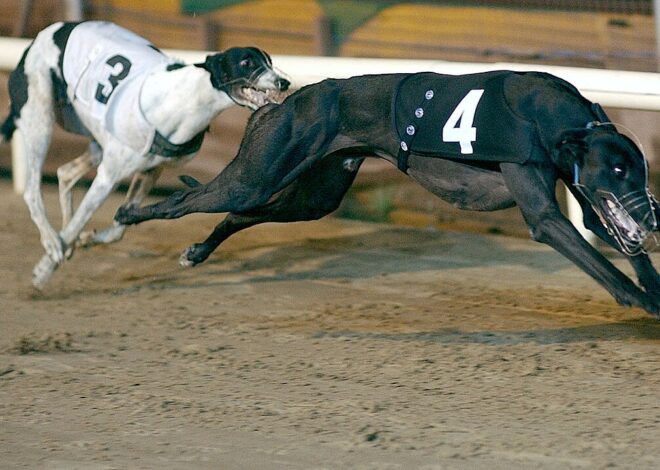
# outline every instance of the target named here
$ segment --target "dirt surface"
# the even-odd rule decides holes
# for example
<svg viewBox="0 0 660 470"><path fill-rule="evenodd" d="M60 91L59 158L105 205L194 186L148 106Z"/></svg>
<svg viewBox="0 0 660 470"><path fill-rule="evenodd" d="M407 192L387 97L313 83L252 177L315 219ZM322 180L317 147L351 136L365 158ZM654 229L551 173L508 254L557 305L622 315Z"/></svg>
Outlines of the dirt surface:
<svg viewBox="0 0 660 470"><path fill-rule="evenodd" d="M620 308L602 289L551 249L519 238L407 228L329 218L319 222L257 227L228 240L205 264L191 270L178 267L178 254L189 244L204 238L219 217L191 216L172 222L150 222L131 229L120 244L78 251L41 294L29 288L30 271L43 252L23 202L4 180L0 185L0 277L0 468L66 469L194 469L450 468L455 469L660 468L660 323L639 310ZM97 228L107 224L120 200L115 196L92 222ZM48 187L47 204L52 215L58 211L53 187Z"/></svg>

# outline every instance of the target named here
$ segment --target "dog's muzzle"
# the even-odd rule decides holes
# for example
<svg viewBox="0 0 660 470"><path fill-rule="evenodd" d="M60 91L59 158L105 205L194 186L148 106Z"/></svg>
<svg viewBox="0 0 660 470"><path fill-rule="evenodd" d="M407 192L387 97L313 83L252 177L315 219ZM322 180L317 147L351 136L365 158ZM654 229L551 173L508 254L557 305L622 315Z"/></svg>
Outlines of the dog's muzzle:
<svg viewBox="0 0 660 470"><path fill-rule="evenodd" d="M654 233L657 228L657 221L653 209L653 202L651 194L647 190L629 194L619 200L613 193L597 190L596 195L598 207L597 212L608 231L614 238L623 252L631 256L654 250L658 245L658 240ZM590 202L594 207L594 202Z"/></svg>
<svg viewBox="0 0 660 470"><path fill-rule="evenodd" d="M291 84L288 80L264 68L259 70L251 77L238 79L228 84L228 94L237 104L248 107L255 110L267 104L272 103L279 104L286 98L288 89ZM268 77L270 74L272 78L264 83L260 83L263 77Z"/></svg>
<svg viewBox="0 0 660 470"><path fill-rule="evenodd" d="M658 203L647 186L642 190L631 192L619 198L614 194L608 191L600 190L593 191L578 182L578 170L576 166L576 174L573 186L585 197L599 217L604 226L617 243L622 252L630 256L634 256L655 250L660 243L655 233L658 228L658 224L655 212Z"/></svg>

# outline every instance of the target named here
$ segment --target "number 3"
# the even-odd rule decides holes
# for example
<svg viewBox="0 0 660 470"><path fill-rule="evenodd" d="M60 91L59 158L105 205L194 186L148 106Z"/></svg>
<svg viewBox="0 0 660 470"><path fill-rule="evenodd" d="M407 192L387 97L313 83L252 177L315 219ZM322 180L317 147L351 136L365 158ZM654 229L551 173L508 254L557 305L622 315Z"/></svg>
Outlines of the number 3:
<svg viewBox="0 0 660 470"><path fill-rule="evenodd" d="M121 80L126 78L131 68L132 64L126 57L119 55L115 55L107 60L106 64L113 68L118 64L120 65L120 69L117 74L112 74L107 78L110 85L110 89L108 93L104 94L105 85L103 83L99 83L97 87L95 96L96 100L103 104L107 104L110 97Z"/></svg>
<svg viewBox="0 0 660 470"><path fill-rule="evenodd" d="M457 106L448 119L443 128L443 142L460 142L461 154L473 154L472 142L476 142L476 127L472 127L477 106L484 92L483 88L470 91L461 101ZM460 119L460 125L457 125Z"/></svg>

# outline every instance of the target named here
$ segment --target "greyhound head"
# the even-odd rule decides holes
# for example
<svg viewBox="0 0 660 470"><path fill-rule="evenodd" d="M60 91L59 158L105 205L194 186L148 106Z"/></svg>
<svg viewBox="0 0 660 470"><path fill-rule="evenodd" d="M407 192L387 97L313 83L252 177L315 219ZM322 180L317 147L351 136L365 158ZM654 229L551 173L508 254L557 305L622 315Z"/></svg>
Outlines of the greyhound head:
<svg viewBox="0 0 660 470"><path fill-rule="evenodd" d="M637 145L629 138L618 132L613 124L593 122L585 128L568 130L563 133L557 146L560 153L566 158L566 153L573 157L573 184L591 205L605 227L624 253L631 255L639 254L656 245L657 241L653 233L658 229L656 213L659 205L648 188L648 167L647 162Z"/></svg>
<svg viewBox="0 0 660 470"><path fill-rule="evenodd" d="M210 77L213 87L226 93L239 105L248 107L254 110L270 102L278 102L281 94L288 89L290 82L281 76L273 70L270 56L260 49L252 47L235 47L220 53L208 55L204 64L198 64L210 73Z"/></svg>

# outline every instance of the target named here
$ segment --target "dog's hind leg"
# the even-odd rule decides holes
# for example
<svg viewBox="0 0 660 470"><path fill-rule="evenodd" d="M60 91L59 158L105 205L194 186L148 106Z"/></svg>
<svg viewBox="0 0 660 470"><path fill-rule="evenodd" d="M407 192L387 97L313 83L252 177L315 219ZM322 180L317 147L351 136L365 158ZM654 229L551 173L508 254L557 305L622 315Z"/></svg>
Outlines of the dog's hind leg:
<svg viewBox="0 0 660 470"><path fill-rule="evenodd" d="M87 192L78 208L69 222L60 233L60 237L62 244L65 248L69 257L73 253L74 243L77 239L82 228L88 221L96 210L107 197L110 192L114 188L115 182L106 175L98 174ZM50 257L46 255L34 266L33 273L32 284L39 289L43 287L60 263L54 262Z"/></svg>
<svg viewBox="0 0 660 470"><path fill-rule="evenodd" d="M73 214L73 197L72 190L76 183L89 171L99 165L102 157L102 151L96 142L91 142L87 151L67 164L60 166L57 170L60 204L62 215L62 227L65 227L69 222Z"/></svg>
<svg viewBox="0 0 660 470"><path fill-rule="evenodd" d="M20 138L24 139L25 157L27 161L26 187L23 197L28 207L32 220L39 229L41 242L48 256L56 263L61 263L64 258L64 249L59 236L48 220L41 190L42 167L49 147L54 123L54 118L51 99L43 89L41 93L36 93L35 89L39 86L47 88L46 84L40 83L29 88L31 93L28 101L22 109L20 116L17 120L17 127L21 132L14 134L14 138Z"/></svg>
<svg viewBox="0 0 660 470"><path fill-rule="evenodd" d="M285 101L282 105L262 107L251 117L237 156L220 174L207 184L176 193L156 204L138 208L120 208L115 217L120 223L133 224L152 219L172 219L196 212L214 213L225 212L244 212L263 205L276 193L283 189L317 161L325 156L338 131L338 102L336 85L326 84L313 90L302 90Z"/></svg>
<svg viewBox="0 0 660 470"><path fill-rule="evenodd" d="M122 206L131 207L140 205L154 185L158 178L162 172L162 166L158 166L149 170L135 174L132 179L126 198ZM113 220L113 225L97 232L96 230L81 233L78 240L79 246L86 247L92 246L98 244L108 244L121 240L128 225L121 224Z"/></svg>
<svg viewBox="0 0 660 470"><path fill-rule="evenodd" d="M643 291L630 279L588 243L561 212L554 195L556 175L545 167L529 164L522 165L503 162L501 166L505 181L523 215L529 227L533 239L549 245L562 254L597 281L616 299L619 304L628 306L632 305L640 307L655 316L660 316L660 305L650 295Z"/></svg>
<svg viewBox="0 0 660 470"><path fill-rule="evenodd" d="M9 77L8 86L11 102L11 109L9 118L2 126L1 130L5 137L10 137L15 128L21 131L12 138L21 138L24 144L26 164L26 186L23 196L33 221L39 230L41 243L49 257L56 263L60 263L64 256L62 243L57 233L48 220L40 188L43 164L49 147L55 119L53 77L59 68L57 61L60 51L53 41L53 32L61 27L61 23L57 23L40 32L31 45L23 54L16 68Z"/></svg>
<svg viewBox="0 0 660 470"><path fill-rule="evenodd" d="M194 266L202 262L224 241L236 232L255 225L268 222L292 222L318 219L336 210L346 192L351 185L364 158L350 158L335 156L328 156L308 170L265 205L241 214L231 213L218 225L204 242L193 244L182 253L180 260L181 266Z"/></svg>

